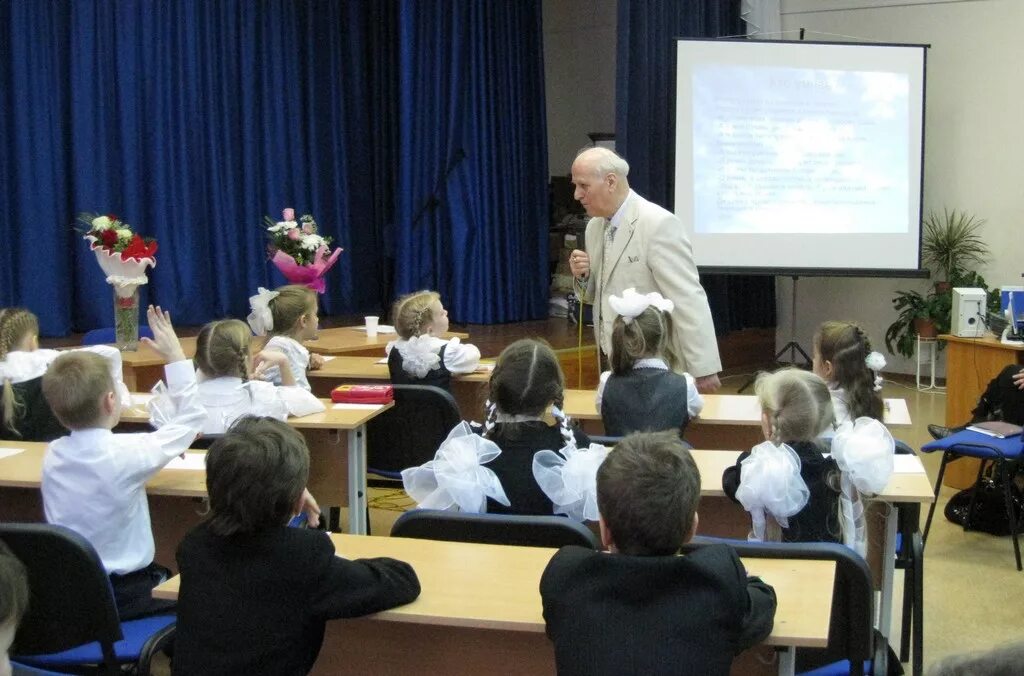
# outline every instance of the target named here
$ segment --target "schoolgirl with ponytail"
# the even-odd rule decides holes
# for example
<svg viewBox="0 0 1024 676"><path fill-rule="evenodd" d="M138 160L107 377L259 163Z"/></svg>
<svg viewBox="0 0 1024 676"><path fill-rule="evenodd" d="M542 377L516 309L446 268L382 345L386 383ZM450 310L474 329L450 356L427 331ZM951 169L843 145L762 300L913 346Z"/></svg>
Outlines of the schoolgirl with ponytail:
<svg viewBox="0 0 1024 676"><path fill-rule="evenodd" d="M872 350L870 341L863 329L853 322L839 321L826 321L818 328L813 341L813 372L826 382L831 393L836 427L844 423L862 417L872 418L881 422L883 417L884 403L880 395L882 380L880 373L885 365L885 359L881 354Z"/></svg>

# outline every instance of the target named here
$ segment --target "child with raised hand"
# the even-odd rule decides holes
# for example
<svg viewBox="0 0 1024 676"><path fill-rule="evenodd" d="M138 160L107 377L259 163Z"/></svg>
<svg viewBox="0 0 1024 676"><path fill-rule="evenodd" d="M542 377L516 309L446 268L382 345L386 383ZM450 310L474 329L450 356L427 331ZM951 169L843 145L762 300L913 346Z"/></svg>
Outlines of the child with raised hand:
<svg viewBox="0 0 1024 676"><path fill-rule="evenodd" d="M818 329L813 338L812 371L826 382L831 393L836 427L861 417L868 417L879 421L883 421L884 403L880 395L882 379L879 373L885 366L885 359L880 353L873 351L866 333L856 323L839 321L826 321ZM831 436L831 430L826 430L826 436Z"/></svg>
<svg viewBox="0 0 1024 676"><path fill-rule="evenodd" d="M144 484L170 461L185 451L200 432L205 413L198 403L196 377L192 362L186 359L172 325L170 315L150 305L147 315L155 338L142 340L164 358L168 397L174 404L175 414L157 432L115 435L111 430L119 423L121 408L107 360L92 352L76 351L61 354L49 366L43 379L43 393L55 415L71 433L50 443L43 460L41 489L46 521L75 530L94 546L110 578L121 620L125 620L166 610L170 604L150 598L152 588L166 579L169 571L153 561L155 549Z"/></svg>
<svg viewBox="0 0 1024 676"><path fill-rule="evenodd" d="M283 421L289 416L301 416L326 410L323 403L309 392L298 386L292 371L288 356L281 352L265 349L252 356L250 346L252 336L248 326L240 320L228 319L207 323L198 334L195 361L199 371L198 401L205 413L202 429L203 434L220 434L226 431L235 420L246 415L269 416ZM176 414L174 401L165 395L159 383L155 389L156 395L149 404L152 426L159 428ZM258 379L269 367L276 367L280 377L281 387Z"/></svg>
<svg viewBox="0 0 1024 676"><path fill-rule="evenodd" d="M701 476L693 460L676 433L663 432L631 434L617 444L597 471L597 493L601 538L610 554L574 546L563 547L550 560L541 578L540 587L547 634L554 644L557 671L560 676L618 674L728 674L734 655L762 641L772 630L776 604L774 590L756 577L749 577L734 550L726 545L707 545L683 557L677 555L681 546L691 539L696 531Z"/></svg>
<svg viewBox="0 0 1024 676"><path fill-rule="evenodd" d="M270 335L264 349L280 352L287 356L295 384L307 391L312 390L306 375L307 370L316 370L322 367L324 362L320 355L310 353L303 343L316 337L319 322L317 297L314 291L302 285L287 285L272 291L260 287L257 295L249 298L252 311L247 320L254 333L259 336ZM275 366L270 366L263 372L263 379L278 385L283 385L280 370Z"/></svg>
<svg viewBox="0 0 1024 676"><path fill-rule="evenodd" d="M612 370L601 373L597 396L597 410L601 415L607 435L620 436L636 431L677 430L681 435L689 420L698 416L704 404L693 377L687 373L680 374L673 371L677 361L672 351L672 323L670 317L674 304L656 292L641 295L631 288L625 290L622 296L609 296L609 303L617 315L613 324L611 343Z"/></svg>
<svg viewBox="0 0 1024 676"><path fill-rule="evenodd" d="M413 601L421 589L414 570L406 563L386 558L349 561L337 555L330 537L322 531L287 527L289 520L300 510L309 470L309 454L301 434L274 419L244 417L210 447L206 460L210 515L186 535L176 552L181 575L173 674L306 674L311 670L321 647L326 619L363 616Z"/></svg>
<svg viewBox="0 0 1024 676"><path fill-rule="evenodd" d="M753 539L792 542L842 542L838 511L839 469L834 459L822 457L829 449L819 436L833 425L832 398L824 381L813 373L793 368L785 368L769 374L760 374L754 385L762 410L761 424L766 441L740 455L734 466L726 469L722 477L723 490L730 499L741 504L751 513L753 522Z"/></svg>
<svg viewBox="0 0 1024 676"><path fill-rule="evenodd" d="M8 676L12 673L9 658L10 649L16 635L18 626L27 609L29 598L29 593L27 572L24 566L2 541L0 541L0 675Z"/></svg>
<svg viewBox="0 0 1024 676"><path fill-rule="evenodd" d="M41 378L50 364L65 351L39 348L39 321L32 312L23 308L0 309L0 407L0 438L39 441L49 441L65 435L67 431L54 416L41 394ZM122 380L122 362L120 352L111 346L97 345L72 350L95 353L107 360L109 372L122 405L130 406L130 395Z"/></svg>
<svg viewBox="0 0 1024 676"><path fill-rule="evenodd" d="M399 339L387 344L388 365L392 383L403 384L434 385L449 390L451 374L465 374L474 372L480 362L480 352L474 345L462 343L457 336L447 340L441 337L449 328L448 313L441 303L439 294L433 291L419 291L402 297L394 304L392 320Z"/></svg>

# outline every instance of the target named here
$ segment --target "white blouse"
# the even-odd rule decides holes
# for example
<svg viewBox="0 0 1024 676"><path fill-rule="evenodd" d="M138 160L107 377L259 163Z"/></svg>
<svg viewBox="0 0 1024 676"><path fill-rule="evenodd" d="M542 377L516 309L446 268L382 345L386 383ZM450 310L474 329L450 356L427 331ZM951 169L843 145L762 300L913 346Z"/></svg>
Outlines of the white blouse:
<svg viewBox="0 0 1024 676"><path fill-rule="evenodd" d="M458 337L454 337L449 340L427 335L422 335L407 340L401 339L389 342L386 347L386 354L390 355L391 349L398 349L402 357L404 370L418 378L422 378L439 363L437 356L443 346L445 347L444 364L448 371L454 374L464 374L474 372L479 364L480 358L479 348L471 344L462 344Z"/></svg>
<svg viewBox="0 0 1024 676"><path fill-rule="evenodd" d="M301 387L308 392L311 388L307 376L310 359L309 350L297 341L287 336L278 335L272 337L267 343L264 349L277 351L283 353L287 358L297 386ZM280 370L276 365L267 369L264 373L264 380L275 385L281 386L281 379Z"/></svg>
<svg viewBox="0 0 1024 676"><path fill-rule="evenodd" d="M116 348L106 345L97 345L65 350L41 349L31 351L9 351L6 360L0 362L0 383L9 379L12 385L35 379L44 375L50 364L60 355L68 352L85 351L100 355L108 361L115 392L117 393L123 407L131 407L131 398L122 378L122 360L120 352Z"/></svg>
<svg viewBox="0 0 1024 676"><path fill-rule="evenodd" d="M223 434L239 418L247 415L272 417L282 421L291 416L302 416L326 410L324 404L312 394L297 386L275 386L267 382L251 380L245 381L236 377L222 377L217 379L200 380L198 387L198 399L206 414L202 429L203 434ZM153 390L156 395L149 403L150 424L159 430L175 413L175 407L159 385Z"/></svg>

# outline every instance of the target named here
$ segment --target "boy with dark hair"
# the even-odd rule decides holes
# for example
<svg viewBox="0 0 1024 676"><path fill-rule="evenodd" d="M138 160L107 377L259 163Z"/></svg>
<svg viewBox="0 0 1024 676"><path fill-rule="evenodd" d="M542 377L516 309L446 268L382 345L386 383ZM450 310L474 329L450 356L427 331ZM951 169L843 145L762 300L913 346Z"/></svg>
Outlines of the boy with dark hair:
<svg viewBox="0 0 1024 676"><path fill-rule="evenodd" d="M121 404L106 360L95 354L77 351L63 354L50 364L41 384L45 398L59 421L72 432L49 443L43 462L41 489L47 522L74 529L94 546L110 578L121 621L166 611L174 604L150 598L152 589L166 579L170 571L154 562L155 548L145 487L146 482L176 456L184 452L196 437L206 416L198 402L195 370L191 361L186 359L168 314L150 305L147 320L155 338L142 338L166 360L165 373L169 396L174 400L177 412L170 423L154 433L120 434L111 433L120 420Z"/></svg>
<svg viewBox="0 0 1024 676"><path fill-rule="evenodd" d="M756 577L748 577L735 551L726 545L708 545L686 556L676 556L681 546L693 537L698 523L696 509L700 493L700 475L694 461L674 432L632 434L619 442L596 473L601 538L611 555L578 547L563 547L550 561L542 577L540 587L548 636L554 643L559 676L614 674L728 674L733 657L771 634L775 609L775 591Z"/></svg>
<svg viewBox="0 0 1024 676"><path fill-rule="evenodd" d="M19 624L27 609L29 594L27 575L24 565L13 554L4 543L0 541L0 674L11 674L9 652Z"/></svg>
<svg viewBox="0 0 1024 676"><path fill-rule="evenodd" d="M323 640L325 622L329 619L367 615L411 602L419 595L420 587L415 572L407 563L387 558L350 561L337 556L329 536L322 531L288 527L289 520L301 510L309 469L309 452L301 435L283 422L270 418L244 417L211 446L206 459L210 517L187 534L177 550L181 579L173 672L177 674L306 674L313 667Z"/></svg>

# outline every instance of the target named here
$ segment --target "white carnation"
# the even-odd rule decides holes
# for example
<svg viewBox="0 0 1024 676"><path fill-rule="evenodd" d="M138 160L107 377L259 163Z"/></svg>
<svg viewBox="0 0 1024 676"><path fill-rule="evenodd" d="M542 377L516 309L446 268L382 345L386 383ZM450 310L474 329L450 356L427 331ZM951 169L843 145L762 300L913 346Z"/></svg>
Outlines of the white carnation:
<svg viewBox="0 0 1024 676"><path fill-rule="evenodd" d="M132 239L132 232L128 229L118 229L116 232L119 240L128 241Z"/></svg>
<svg viewBox="0 0 1024 676"><path fill-rule="evenodd" d="M110 218L106 216L100 216L93 219L91 223L93 230L107 230L111 228L113 224Z"/></svg>
<svg viewBox="0 0 1024 676"><path fill-rule="evenodd" d="M303 249L314 251L324 244L323 238L317 235L304 235L301 240L301 245Z"/></svg>

